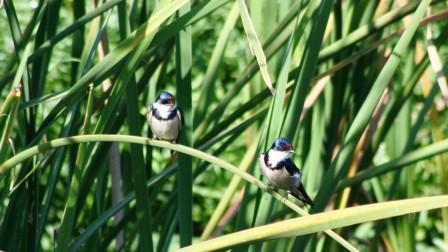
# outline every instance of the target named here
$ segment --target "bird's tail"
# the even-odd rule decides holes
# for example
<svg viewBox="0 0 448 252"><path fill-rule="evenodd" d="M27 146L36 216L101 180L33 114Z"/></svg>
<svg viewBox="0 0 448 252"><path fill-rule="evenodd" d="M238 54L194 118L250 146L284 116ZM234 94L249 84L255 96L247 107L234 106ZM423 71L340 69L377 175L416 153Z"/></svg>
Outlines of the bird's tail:
<svg viewBox="0 0 448 252"><path fill-rule="evenodd" d="M311 206L315 205L314 204L310 197L306 192L305 189L301 183L298 188L292 192L292 195L304 203L309 205Z"/></svg>

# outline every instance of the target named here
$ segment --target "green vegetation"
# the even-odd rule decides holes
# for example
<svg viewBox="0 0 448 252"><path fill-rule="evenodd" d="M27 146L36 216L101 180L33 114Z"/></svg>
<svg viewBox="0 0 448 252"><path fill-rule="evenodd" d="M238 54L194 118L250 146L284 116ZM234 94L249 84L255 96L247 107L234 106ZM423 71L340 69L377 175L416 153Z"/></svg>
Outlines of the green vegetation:
<svg viewBox="0 0 448 252"><path fill-rule="evenodd" d="M440 0L361 1L355 0L234 0L190 1L186 0L20 1L4 0L0 11L0 60L0 208L0 250L11 251L203 251L223 249L236 251L448 251L448 133L446 108L448 104L447 63L448 15L447 2ZM257 166L257 157L279 136L290 138L295 148L294 161L302 168L304 185L316 204L313 208L305 207L293 197L269 189ZM178 144L155 140L146 121L147 108L162 89L170 91L183 111L185 124Z"/></svg>

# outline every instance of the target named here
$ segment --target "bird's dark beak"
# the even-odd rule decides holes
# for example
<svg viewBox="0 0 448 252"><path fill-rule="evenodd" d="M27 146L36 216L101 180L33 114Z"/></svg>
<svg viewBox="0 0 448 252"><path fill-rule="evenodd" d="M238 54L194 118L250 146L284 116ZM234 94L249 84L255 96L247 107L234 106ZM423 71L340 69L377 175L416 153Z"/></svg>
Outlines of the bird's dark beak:
<svg viewBox="0 0 448 252"><path fill-rule="evenodd" d="M287 144L288 150L288 152L293 153L294 153L293 147L290 143L288 146Z"/></svg>

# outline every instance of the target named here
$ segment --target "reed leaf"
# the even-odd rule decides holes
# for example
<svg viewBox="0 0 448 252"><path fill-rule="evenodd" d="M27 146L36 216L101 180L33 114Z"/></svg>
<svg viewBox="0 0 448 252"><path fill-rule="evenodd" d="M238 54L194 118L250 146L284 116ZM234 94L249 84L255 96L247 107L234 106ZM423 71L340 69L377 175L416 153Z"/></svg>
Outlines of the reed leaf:
<svg viewBox="0 0 448 252"><path fill-rule="evenodd" d="M286 237L303 235L317 232L332 228L337 228L372 221L423 211L431 210L448 206L448 196L433 196L421 198L387 202L361 206L332 211L288 220L253 228L203 242L182 249L179 251L206 251L224 249L237 244L249 243L253 241L275 239Z"/></svg>

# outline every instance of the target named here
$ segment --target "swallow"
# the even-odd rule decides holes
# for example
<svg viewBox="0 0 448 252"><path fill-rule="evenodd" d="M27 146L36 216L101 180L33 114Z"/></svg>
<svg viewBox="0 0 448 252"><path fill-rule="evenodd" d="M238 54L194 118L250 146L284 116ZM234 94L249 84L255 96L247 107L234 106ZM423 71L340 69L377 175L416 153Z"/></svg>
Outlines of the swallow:
<svg viewBox="0 0 448 252"><path fill-rule="evenodd" d="M301 180L302 174L298 167L296 166L291 158L294 152L292 144L286 138L277 138L275 141L267 152L261 154L258 160L261 173L266 176L274 188L279 188L290 192L294 197L307 204L313 206L313 202L306 192Z"/></svg>
<svg viewBox="0 0 448 252"><path fill-rule="evenodd" d="M174 96L168 92L162 91L156 99L156 101L148 108L147 119L151 129L155 138L159 140L164 140L173 143L177 143L179 138L181 129L183 124L183 118L182 113L180 109L176 104Z"/></svg>

